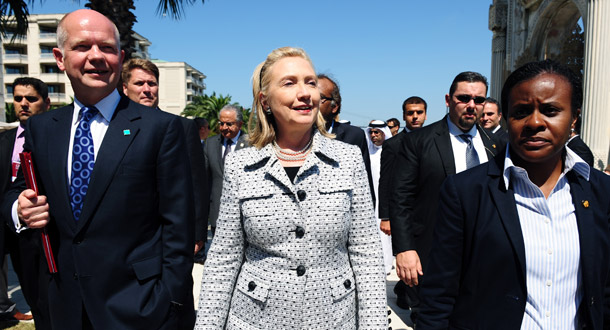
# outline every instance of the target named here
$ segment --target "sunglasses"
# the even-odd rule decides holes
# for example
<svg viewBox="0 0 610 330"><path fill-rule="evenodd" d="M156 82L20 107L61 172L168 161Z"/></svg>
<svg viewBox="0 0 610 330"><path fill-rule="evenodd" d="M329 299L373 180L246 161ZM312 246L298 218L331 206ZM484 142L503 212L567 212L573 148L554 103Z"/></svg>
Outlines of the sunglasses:
<svg viewBox="0 0 610 330"><path fill-rule="evenodd" d="M26 100L31 103L37 102L39 99L38 97L34 96L25 96ZM16 95L18 96L14 96L14 101L19 102L20 102L23 100L24 96Z"/></svg>
<svg viewBox="0 0 610 330"><path fill-rule="evenodd" d="M474 103L477 104L482 104L485 102L486 98L481 96L475 96L467 95L463 94L465 95L456 95L456 99L461 102L464 103L468 103L471 101L469 100L474 100Z"/></svg>

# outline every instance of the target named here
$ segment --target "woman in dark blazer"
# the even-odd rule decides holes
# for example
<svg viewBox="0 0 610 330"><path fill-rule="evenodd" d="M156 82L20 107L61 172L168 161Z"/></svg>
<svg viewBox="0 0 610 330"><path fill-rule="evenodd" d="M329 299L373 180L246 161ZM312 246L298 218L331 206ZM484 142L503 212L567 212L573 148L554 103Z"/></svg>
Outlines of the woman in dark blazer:
<svg viewBox="0 0 610 330"><path fill-rule="evenodd" d="M196 329L387 329L386 297L381 244L376 228L367 176L360 151L357 147L333 140L325 130L325 124L319 112L320 95L315 72L308 56L302 49L286 47L274 50L253 74L254 117L250 131L251 146L227 155L220 211L216 234L208 255L203 275Z"/></svg>
<svg viewBox="0 0 610 330"><path fill-rule="evenodd" d="M526 64L510 75L502 91L502 107L508 123L509 140L508 149L493 160L463 173L447 178L441 191L439 218L435 228L435 242L421 290L422 304L417 329L589 329L610 328L607 292L610 262L610 177L592 168L565 145L580 111L582 96L580 81L571 71L551 60Z"/></svg>

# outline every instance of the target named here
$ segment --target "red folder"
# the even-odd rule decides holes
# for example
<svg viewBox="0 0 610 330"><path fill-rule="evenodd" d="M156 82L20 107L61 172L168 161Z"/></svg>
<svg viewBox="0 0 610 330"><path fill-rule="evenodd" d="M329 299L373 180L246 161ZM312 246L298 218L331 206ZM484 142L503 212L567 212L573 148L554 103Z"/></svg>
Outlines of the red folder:
<svg viewBox="0 0 610 330"><path fill-rule="evenodd" d="M39 193L35 175L33 163L30 152L23 152L19 154L21 162L21 168L23 172L26 182L27 188L34 190L37 194ZM54 258L48 234L45 227L41 228L41 238L45 256L50 273L53 274L57 273L57 269Z"/></svg>

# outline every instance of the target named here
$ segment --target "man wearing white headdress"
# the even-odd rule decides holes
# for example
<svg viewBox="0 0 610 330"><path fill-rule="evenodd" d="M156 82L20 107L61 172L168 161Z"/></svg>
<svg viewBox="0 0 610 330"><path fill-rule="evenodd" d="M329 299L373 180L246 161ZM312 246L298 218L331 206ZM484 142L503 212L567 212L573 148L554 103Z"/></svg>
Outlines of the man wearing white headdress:
<svg viewBox="0 0 610 330"><path fill-rule="evenodd" d="M380 174L380 169L382 146L384 141L392 137L391 131L390 130L385 122L380 120L372 120L366 130L366 135L369 153L370 157L371 173L373 181L373 185L376 198L376 207L375 214L377 218L377 227L381 238L383 250L385 271L387 275L390 273L392 268L393 258L391 236L384 233L379 229L380 221L381 221L378 217L378 207L379 203L378 198L378 190Z"/></svg>

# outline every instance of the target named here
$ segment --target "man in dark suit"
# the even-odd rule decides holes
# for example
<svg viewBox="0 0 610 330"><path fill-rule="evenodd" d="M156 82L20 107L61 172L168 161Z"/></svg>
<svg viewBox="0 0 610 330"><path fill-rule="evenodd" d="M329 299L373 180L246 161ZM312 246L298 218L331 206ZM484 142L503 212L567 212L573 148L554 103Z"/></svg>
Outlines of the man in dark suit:
<svg viewBox="0 0 610 330"><path fill-rule="evenodd" d="M397 152L400 148L402 144L402 140L409 132L423 127L425 121L427 117L427 104L425 100L417 96L413 96L406 99L402 104L403 118L405 121L405 128L395 136L384 142L381 157L381 171L379 183L379 218L381 219L380 228L386 235L391 235L391 223L390 218L395 218L395 208L391 207L391 203L393 188L395 177L395 170L400 170L401 166L395 162ZM397 296L397 305L401 308L408 309L410 299L407 295L411 292L403 281L399 281L394 287L394 291Z"/></svg>
<svg viewBox="0 0 610 330"><path fill-rule="evenodd" d="M226 105L220 110L218 120L219 130L220 134L207 139L204 150L206 170L208 177L208 183L210 187L209 222L211 229L213 235L215 233L216 223L218 217L224 172L224 162L225 156L229 153L249 146L248 136L241 131L243 123L243 116L241 110L232 105Z"/></svg>
<svg viewBox="0 0 610 330"><path fill-rule="evenodd" d="M415 291L407 295L413 299L409 303L412 310L412 319L416 318L419 302L417 298L417 286L425 268L438 207L438 198L440 187L446 177L486 161L496 154L499 147L488 132L477 125L487 91L487 81L485 77L475 72L463 72L456 76L445 99L449 112L443 119L406 135L398 152L396 163L401 165L400 170L395 172L396 181L394 186L393 201L396 216L391 218L393 250L396 255L397 276Z"/></svg>
<svg viewBox="0 0 610 330"><path fill-rule="evenodd" d="M208 139L210 129L208 121L204 118L200 117L197 117L193 119L198 127L198 131L200 140L202 147L202 149L205 145L205 141Z"/></svg>
<svg viewBox="0 0 610 330"><path fill-rule="evenodd" d="M160 111L153 111L118 94L117 88L124 52L120 50L118 30L110 20L95 11L82 9L66 15L58 25L58 48L53 49L58 67L67 74L74 90L75 100L74 104L31 118L27 123L24 150L32 153L40 195L25 187L23 176L18 177L3 204L3 215L18 217L20 224L32 228L47 227L52 240L58 270L49 285L49 298L52 326L57 329L176 329L181 310L193 310L192 281L192 263L194 219L193 197L184 133L178 118Z"/></svg>
<svg viewBox="0 0 610 330"><path fill-rule="evenodd" d="M12 318L19 320L25 320L33 318L37 329L50 329L50 324L48 308L47 289L49 277L43 255L39 230L24 230L17 233L9 229L14 227L12 219L7 219L9 228L4 224L0 226L0 235L4 240L5 251L10 253L13 267L18 277L25 298L32 311L32 315L26 315L18 311L7 295L7 273L2 271L1 275L2 305L12 305L10 314ZM23 150L25 124L29 118L47 111L50 106L47 85L39 79L27 77L16 78L13 84L13 103L15 114L19 120L19 127L0 133L0 189L3 194L8 190L20 169L20 162L19 153ZM0 257L4 257L4 253L0 253Z"/></svg>
<svg viewBox="0 0 610 330"><path fill-rule="evenodd" d="M205 174L205 169L204 158L199 137L199 130L194 121L183 117L179 117L183 126L185 135L191 170L191 176L194 194L195 216L195 234L194 253L197 254L203 247L207 238L208 199L207 178ZM158 109L159 99L159 70L157 66L150 61L145 59L135 58L127 61L123 64L122 73L121 72L123 93L133 101L153 108ZM202 264L206 258L203 255L194 260Z"/></svg>
<svg viewBox="0 0 610 330"><path fill-rule="evenodd" d="M501 126L502 118L502 113L498 102L495 98L488 97L484 104L482 113L480 117L479 122L480 126L488 130L495 135L500 142L506 144L508 140L508 135L506 129Z"/></svg>
<svg viewBox="0 0 610 330"><path fill-rule="evenodd" d="M358 146L362 154L369 182L369 186L374 204L376 199L374 193L370 162L370 157L365 132L361 129L348 124L344 124L336 121L336 117L340 114L341 108L341 96L338 84L328 76L323 74L318 74L318 85L320 92L320 111L326 122L326 130L330 133L334 134L336 140Z"/></svg>

